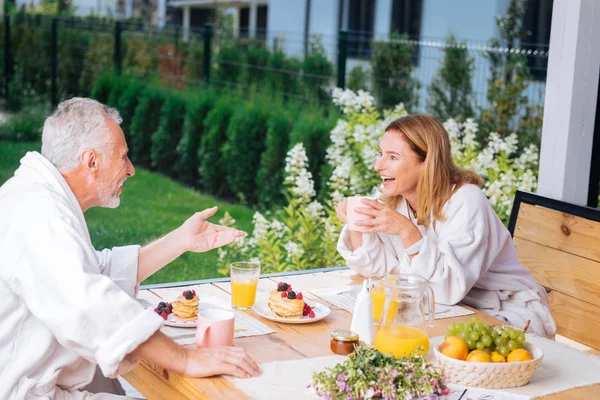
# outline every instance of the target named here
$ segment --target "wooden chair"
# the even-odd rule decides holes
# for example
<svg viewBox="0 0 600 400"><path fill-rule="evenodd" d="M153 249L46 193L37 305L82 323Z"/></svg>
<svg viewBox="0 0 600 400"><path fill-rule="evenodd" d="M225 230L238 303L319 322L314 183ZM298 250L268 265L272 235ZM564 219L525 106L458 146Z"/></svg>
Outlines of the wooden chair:
<svg viewBox="0 0 600 400"><path fill-rule="evenodd" d="M559 334L600 351L600 210L571 204L526 192L517 191L509 223L509 230L513 237L520 262L532 271L538 283L545 287L548 294L551 310L557 325Z"/></svg>

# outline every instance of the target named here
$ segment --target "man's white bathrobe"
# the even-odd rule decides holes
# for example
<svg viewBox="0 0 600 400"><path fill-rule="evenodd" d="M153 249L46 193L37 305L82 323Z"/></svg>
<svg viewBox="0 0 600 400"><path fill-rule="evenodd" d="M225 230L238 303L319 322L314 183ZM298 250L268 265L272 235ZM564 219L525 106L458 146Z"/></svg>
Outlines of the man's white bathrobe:
<svg viewBox="0 0 600 400"><path fill-rule="evenodd" d="M104 398L77 391L91 382L97 364L105 376L114 377L131 369L136 363L128 354L157 331L165 321L151 310L146 310L135 300L139 246L120 247L98 252L93 248L81 208L63 177L51 163L37 152L29 152L21 161L21 165L13 177L0 188L0 309L2 321L0 325L0 399L63 399Z"/></svg>
<svg viewBox="0 0 600 400"><path fill-rule="evenodd" d="M514 325L523 328L527 320L531 320L530 331L552 338L556 332L556 326L549 311L547 298L544 288L537 284L531 272L519 263L513 241L508 231L496 214L482 191L476 185L463 185L448 201L444 207L445 221L437 221L428 227L417 226L423 237L421 250L411 261L399 236L384 233L364 234L362 246L352 252L347 227L343 228L337 248L349 267L365 276L381 276L388 272L399 272L416 274L428 280L434 291L436 303L451 305L461 302L491 314L504 317ZM407 202L402 199L397 210L416 224L409 212Z"/></svg>

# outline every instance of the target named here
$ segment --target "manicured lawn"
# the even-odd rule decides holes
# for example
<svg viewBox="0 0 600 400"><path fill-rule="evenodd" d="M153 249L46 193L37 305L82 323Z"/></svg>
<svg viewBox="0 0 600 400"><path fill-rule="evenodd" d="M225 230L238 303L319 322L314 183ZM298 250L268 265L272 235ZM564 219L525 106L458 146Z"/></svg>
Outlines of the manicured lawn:
<svg viewBox="0 0 600 400"><path fill-rule="evenodd" d="M93 208L87 211L85 215L93 244L97 249L128 244L145 244L175 228L196 211L218 205L220 210L210 221L217 223L226 210L236 219L238 228L250 232L252 225L251 221L254 211L246 207L223 202L185 187L159 174L136 168L136 175L125 183L120 206L116 209ZM193 280L218 277L217 269L222 267L219 263L216 250L201 254L187 253L145 281L144 284ZM29 150L39 150L39 143L16 143L0 141L0 185L13 175L14 170L18 167L20 158Z"/></svg>

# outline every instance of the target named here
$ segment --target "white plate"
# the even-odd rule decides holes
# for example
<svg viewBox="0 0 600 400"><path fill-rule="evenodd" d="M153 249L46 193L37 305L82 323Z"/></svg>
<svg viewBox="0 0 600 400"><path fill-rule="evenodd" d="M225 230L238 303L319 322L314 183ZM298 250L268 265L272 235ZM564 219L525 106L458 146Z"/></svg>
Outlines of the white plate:
<svg viewBox="0 0 600 400"><path fill-rule="evenodd" d="M168 315L167 320L165 320L165 325L168 326L182 328L196 328L197 324L197 319L190 321L182 321L176 318L173 313ZM200 302L198 307L198 311L209 308L221 308L215 305ZM172 304L175 300L169 299L162 299L159 301L168 302ZM152 305L152 310L158 306L158 302Z"/></svg>
<svg viewBox="0 0 600 400"><path fill-rule="evenodd" d="M328 307L320 303L309 301L304 301L311 307L315 314L314 319L306 316L299 318L283 318L276 315L268 306L268 299L261 300L257 300L253 308L254 311L259 315L267 319L277 322L292 324L302 324L315 322L323 319L329 315L332 311Z"/></svg>
<svg viewBox="0 0 600 400"><path fill-rule="evenodd" d="M358 294L362 289L362 285L355 285L348 291L348 295L355 300L357 299ZM450 308L436 303L435 308L435 313L436 315L446 313L451 311L451 309ZM425 313L428 314L428 312Z"/></svg>

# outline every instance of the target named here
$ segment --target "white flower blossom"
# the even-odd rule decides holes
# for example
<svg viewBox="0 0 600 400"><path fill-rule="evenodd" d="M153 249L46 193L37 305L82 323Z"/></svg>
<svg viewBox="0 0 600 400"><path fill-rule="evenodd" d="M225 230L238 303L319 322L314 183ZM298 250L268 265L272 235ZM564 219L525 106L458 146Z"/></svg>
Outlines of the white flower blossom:
<svg viewBox="0 0 600 400"><path fill-rule="evenodd" d="M312 178L312 174L308 171L308 158L302 143L297 143L288 153L286 160L286 164L285 169L286 175L284 182L293 185L292 193L296 196L305 201L308 201L317 194L314 189L314 182Z"/></svg>
<svg viewBox="0 0 600 400"><path fill-rule="evenodd" d="M288 241L284 246L284 247L287 252L288 259L289 258L298 257L302 255L303 255L304 251L301 247L301 246L294 242L290 241Z"/></svg>
<svg viewBox="0 0 600 400"><path fill-rule="evenodd" d="M252 237L255 241L259 241L267 234L269 227L269 223L260 212L255 212L253 218L253 222L254 228Z"/></svg>
<svg viewBox="0 0 600 400"><path fill-rule="evenodd" d="M318 219L322 217L324 212L324 209L322 205L319 201L315 200L314 199L306 208L306 214L312 218L314 219Z"/></svg>

